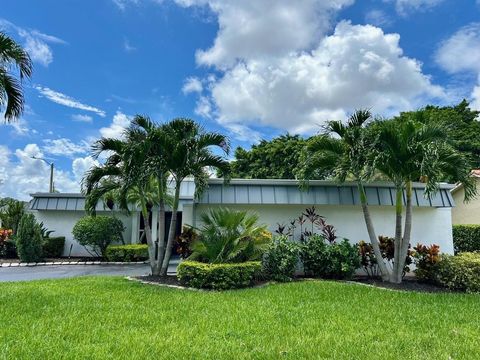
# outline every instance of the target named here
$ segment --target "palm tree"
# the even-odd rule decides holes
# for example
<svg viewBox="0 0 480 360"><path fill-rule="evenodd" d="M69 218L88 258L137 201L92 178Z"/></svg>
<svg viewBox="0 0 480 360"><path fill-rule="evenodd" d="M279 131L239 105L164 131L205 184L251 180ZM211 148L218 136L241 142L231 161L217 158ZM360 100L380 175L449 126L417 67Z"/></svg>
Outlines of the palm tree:
<svg viewBox="0 0 480 360"><path fill-rule="evenodd" d="M310 139L304 152L299 177L303 180L304 185L308 185L308 181L329 172L338 182L344 182L348 177L357 183L362 209L367 230L378 263L381 276L384 281L389 280L390 272L383 260L379 242L375 232L364 187L364 183L370 180L373 175L373 159L371 149L374 139L365 127L372 118L371 112L367 110L358 110L353 113L345 124L340 121L330 121L325 125L323 133Z"/></svg>
<svg viewBox="0 0 480 360"><path fill-rule="evenodd" d="M17 119L22 115L24 108L24 96L21 82L25 78L30 78L32 73L32 63L29 55L22 47L4 33L0 31L0 107L5 107L5 121L8 122ZM12 74L12 70L18 70L20 81Z"/></svg>
<svg viewBox="0 0 480 360"><path fill-rule="evenodd" d="M201 216L203 226L200 232L201 234L199 239L193 243L192 250L189 260L197 260L210 263L224 263L250 261L259 260L271 241L271 236L267 229L266 225L258 225L259 215L245 211L236 211L224 208L213 209Z"/></svg>
<svg viewBox="0 0 480 360"><path fill-rule="evenodd" d="M179 202L181 183L188 177L192 177L196 185L196 197L205 189L208 183L209 174L208 170L218 170L227 177L230 171L230 167L228 162L223 155L228 154L230 148L228 139L223 135L213 132L206 132L201 126L191 119L177 118L162 126L157 137L162 145L164 157L162 163L168 170L172 178L174 185L174 193L172 209L172 215L164 257L160 275L166 276L175 237L175 232L177 221L177 214ZM216 155L212 152L212 148L217 148L224 154L220 155Z"/></svg>
<svg viewBox="0 0 480 360"><path fill-rule="evenodd" d="M432 123L423 123L414 117L418 115L405 115L395 120L385 121L377 123L373 127L378 136L378 141L375 145L376 156L375 167L395 184L396 192L396 215L394 261L390 282L401 283L406 258L411 237L413 209L412 198L414 181L421 181L425 183L425 192L428 197L439 189L439 182L446 178L452 178L463 183L465 188L465 199L468 200L477 194L474 181L470 176L470 170L467 158L455 149L449 139L448 129ZM405 210L405 222L402 235L403 196L405 192L406 199Z"/></svg>

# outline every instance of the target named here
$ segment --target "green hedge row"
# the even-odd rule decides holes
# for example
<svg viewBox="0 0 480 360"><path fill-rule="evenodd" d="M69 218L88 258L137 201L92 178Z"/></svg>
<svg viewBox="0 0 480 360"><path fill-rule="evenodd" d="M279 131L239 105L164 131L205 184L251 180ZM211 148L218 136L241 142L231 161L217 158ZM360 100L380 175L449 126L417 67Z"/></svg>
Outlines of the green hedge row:
<svg viewBox="0 0 480 360"><path fill-rule="evenodd" d="M480 251L480 225L453 225L453 237L454 247L455 253Z"/></svg>
<svg viewBox="0 0 480 360"><path fill-rule="evenodd" d="M130 262L143 261L148 260L149 256L148 251L148 245L144 244L129 244L127 245L109 245L106 250L106 257L108 261L121 262Z"/></svg>
<svg viewBox="0 0 480 360"><path fill-rule="evenodd" d="M181 283L189 287L219 290L223 290L247 287L251 285L256 277L261 271L261 262L255 262L211 264L192 261L182 261L177 268L177 276Z"/></svg>
<svg viewBox="0 0 480 360"><path fill-rule="evenodd" d="M448 255L444 255L441 260L436 266L436 270L435 274L436 280L439 284L453 290L471 292L480 292L480 253L469 253L465 252L454 256Z"/></svg>
<svg viewBox="0 0 480 360"><path fill-rule="evenodd" d="M65 237L61 236L57 237L52 237L44 238L42 247L43 251L43 256L47 258L58 258L62 256L63 254L65 242Z"/></svg>

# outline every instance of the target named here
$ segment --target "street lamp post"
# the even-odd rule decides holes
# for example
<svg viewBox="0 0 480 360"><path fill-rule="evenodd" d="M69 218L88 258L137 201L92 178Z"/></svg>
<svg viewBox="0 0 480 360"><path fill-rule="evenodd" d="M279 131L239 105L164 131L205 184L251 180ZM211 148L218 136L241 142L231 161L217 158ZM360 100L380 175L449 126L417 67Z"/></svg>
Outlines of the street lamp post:
<svg viewBox="0 0 480 360"><path fill-rule="evenodd" d="M53 180L54 170L54 164L52 161L51 163L46 160L42 158L38 158L38 157L33 156L30 158L43 161L50 166L50 176L49 189L49 193L53 193L54 191L54 184Z"/></svg>

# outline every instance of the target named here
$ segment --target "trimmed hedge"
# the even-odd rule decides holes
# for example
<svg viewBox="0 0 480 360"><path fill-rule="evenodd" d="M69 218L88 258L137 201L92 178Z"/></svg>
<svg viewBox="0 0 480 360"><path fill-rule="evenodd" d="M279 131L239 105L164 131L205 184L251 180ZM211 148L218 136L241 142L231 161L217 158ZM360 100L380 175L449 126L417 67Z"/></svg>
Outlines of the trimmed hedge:
<svg viewBox="0 0 480 360"><path fill-rule="evenodd" d="M473 225L453 225L453 240L455 253L480 251L480 225Z"/></svg>
<svg viewBox="0 0 480 360"><path fill-rule="evenodd" d="M255 278L261 271L261 262L227 263L213 264L203 263L192 261L182 261L177 268L177 277L182 284L191 287L218 290L223 290L241 288L250 286Z"/></svg>
<svg viewBox="0 0 480 360"><path fill-rule="evenodd" d="M45 257L52 258L57 258L62 256L63 254L64 247L65 243L65 237L59 236L61 237L48 237L43 239L43 254Z"/></svg>
<svg viewBox="0 0 480 360"><path fill-rule="evenodd" d="M107 247L106 253L106 257L108 261L113 261L117 262L121 261L124 262L130 262L143 261L148 260L149 256L148 251L148 245L144 244L129 244L127 245L111 245Z"/></svg>
<svg viewBox="0 0 480 360"><path fill-rule="evenodd" d="M436 279L440 285L442 285L453 290L480 293L480 253L462 253L456 256L444 255L441 260L436 266Z"/></svg>

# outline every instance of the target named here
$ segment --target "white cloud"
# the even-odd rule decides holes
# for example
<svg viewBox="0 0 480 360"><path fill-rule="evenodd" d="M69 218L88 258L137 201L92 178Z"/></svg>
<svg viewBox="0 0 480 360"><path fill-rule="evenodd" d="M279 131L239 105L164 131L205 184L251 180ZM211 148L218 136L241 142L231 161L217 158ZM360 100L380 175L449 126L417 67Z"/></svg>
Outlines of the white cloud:
<svg viewBox="0 0 480 360"><path fill-rule="evenodd" d="M382 10L378 9L374 9L369 11L368 11L365 16L365 21L369 24L376 25L374 26L384 27L389 25L392 23L392 19L389 17L387 13Z"/></svg>
<svg viewBox="0 0 480 360"><path fill-rule="evenodd" d="M115 5L121 10L124 11L126 10L128 6L137 6L143 3L145 3L148 1L144 0L112 0ZM147 2L152 2L158 4L164 3L163 2L163 0L150 0Z"/></svg>
<svg viewBox="0 0 480 360"><path fill-rule="evenodd" d="M137 48L132 45L129 41L128 39L124 39L123 47L125 51L129 53L137 50Z"/></svg>
<svg viewBox="0 0 480 360"><path fill-rule="evenodd" d="M0 146L0 177L0 197L4 197L8 196L23 200L30 200L29 194L35 192L44 192L48 191L49 185L50 170L48 165L43 161L32 159L32 156L43 158L44 155L37 144L28 144L22 149L16 149L13 154L6 146ZM54 177L55 188L62 192L78 192L80 188L78 181L71 172L60 170L55 167Z"/></svg>
<svg viewBox="0 0 480 360"><path fill-rule="evenodd" d="M11 128L13 130L13 134L17 136L25 136L29 135L30 131L30 129L26 120L22 118L18 120L13 122L7 123L0 123L0 126L7 127Z"/></svg>
<svg viewBox="0 0 480 360"><path fill-rule="evenodd" d="M18 26L4 19L0 19L0 28L16 31L19 36L24 39L24 45L25 49L29 54L32 60L33 61L39 63L44 66L48 66L53 60L53 53L49 44L68 44L63 40L54 36L45 34L37 30L26 29Z"/></svg>
<svg viewBox="0 0 480 360"><path fill-rule="evenodd" d="M389 2L395 1L395 5L397 12L402 15L406 15L413 11L425 11L437 6L445 0L386 0Z"/></svg>
<svg viewBox="0 0 480 360"><path fill-rule="evenodd" d="M185 81L183 86L181 91L185 94L194 93L201 93L203 90L203 86L200 80L196 77L188 77Z"/></svg>
<svg viewBox="0 0 480 360"><path fill-rule="evenodd" d="M480 110L480 23L472 23L462 28L442 43L435 56L437 63L445 70L452 74L457 74L462 73L473 74L478 80L471 93L472 103L473 108Z"/></svg>
<svg viewBox="0 0 480 360"><path fill-rule="evenodd" d="M205 96L200 96L196 103L196 106L194 111L195 113L196 114L205 118L211 118L212 114L212 106L211 102L209 98Z"/></svg>
<svg viewBox="0 0 480 360"><path fill-rule="evenodd" d="M93 121L93 120L92 116L87 115L83 114L75 114L71 116L72 120L78 122L92 123Z"/></svg>
<svg viewBox="0 0 480 360"><path fill-rule="evenodd" d="M86 156L88 157L78 158L74 159L72 163L72 169L74 177L77 181L81 182L82 179L86 171L88 171L92 166L100 164L90 156Z"/></svg>
<svg viewBox="0 0 480 360"><path fill-rule="evenodd" d="M131 121L129 117L123 113L119 111L117 111L113 118L112 123L107 127L103 127L99 130L102 137L115 138L122 138L124 130L129 126Z"/></svg>
<svg viewBox="0 0 480 360"><path fill-rule="evenodd" d="M35 86L35 88L41 95L45 97L51 101L64 106L81 110L93 112L102 117L105 117L106 115L105 111L95 107L81 103L81 102L67 95L51 89L47 87Z"/></svg>
<svg viewBox="0 0 480 360"><path fill-rule="evenodd" d="M254 0L175 0L177 4L185 7L196 6L208 6L218 16L219 31L212 47L207 50L198 50L197 55L197 63L204 65L212 65L222 68L234 65L237 60L246 58L284 55L292 51L308 48L313 45L315 40L329 30L332 13L354 2L354 0L266 0L262 1Z"/></svg>
<svg viewBox="0 0 480 360"><path fill-rule="evenodd" d="M212 98L217 107L220 124L246 124L247 122L275 127L295 132L307 133L317 129L319 124L328 119L342 119L349 112L357 108L369 107L376 113L391 113L417 107L427 98L443 96L442 89L431 84L429 77L423 74L420 62L404 56L399 44L400 36L396 34L386 34L380 29L373 26L352 25L348 22L342 22L337 25L334 34L323 38L315 49L309 52L297 52L274 59L256 59L246 60L225 72L224 76L212 85Z"/></svg>
<svg viewBox="0 0 480 360"><path fill-rule="evenodd" d="M44 140L45 145L43 146L43 150L47 153L53 155L57 155L61 156L72 157L79 154L85 154L89 149L89 145L85 140L77 144L73 143L70 139L64 138L60 138L58 139L48 139Z"/></svg>

